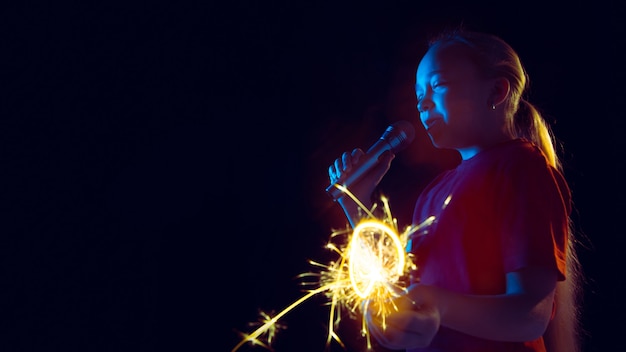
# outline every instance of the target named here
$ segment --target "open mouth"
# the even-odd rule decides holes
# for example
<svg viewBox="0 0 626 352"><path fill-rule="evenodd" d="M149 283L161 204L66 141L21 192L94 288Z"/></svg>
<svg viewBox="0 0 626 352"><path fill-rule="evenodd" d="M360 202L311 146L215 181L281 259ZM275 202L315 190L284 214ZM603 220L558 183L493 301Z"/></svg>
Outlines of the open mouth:
<svg viewBox="0 0 626 352"><path fill-rule="evenodd" d="M426 130L428 131L441 122L441 120L437 118L429 120L426 121Z"/></svg>

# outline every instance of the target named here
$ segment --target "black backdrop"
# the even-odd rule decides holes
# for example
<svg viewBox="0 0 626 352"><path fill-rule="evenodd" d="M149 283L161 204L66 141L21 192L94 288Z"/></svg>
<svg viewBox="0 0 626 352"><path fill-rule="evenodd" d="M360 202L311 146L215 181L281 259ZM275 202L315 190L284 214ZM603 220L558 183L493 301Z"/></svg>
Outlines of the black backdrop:
<svg viewBox="0 0 626 352"><path fill-rule="evenodd" d="M402 118L414 122L419 134L413 144L399 155L380 189L391 198L393 215L407 225L414 196L435 173L456 163L455 155L433 149L418 124L412 93L413 74L427 34L457 23L501 35L517 49L531 77L530 99L543 109L563 145L566 174L574 192L576 226L581 238L581 257L586 275L584 311L585 351L610 351L625 328L621 292L625 280L620 260L625 243L621 223L624 195L622 184L624 45L623 11L613 4L573 2L548 9L541 5L521 4L424 5L417 1L342 2L234 1L227 5L208 2L101 3L2 5L2 133L3 217L0 300L0 351L229 351L241 340L236 331L252 331L246 324L257 319L258 311L279 311L303 295L296 276L311 269L307 260L329 261L334 258L323 248L332 230L346 225L341 213L324 192L327 166L344 150L371 145L389 123ZM276 351L324 351L328 310L325 297L315 296L287 314L283 321L288 327L276 340ZM363 350L356 322L345 319L339 332L350 351Z"/></svg>

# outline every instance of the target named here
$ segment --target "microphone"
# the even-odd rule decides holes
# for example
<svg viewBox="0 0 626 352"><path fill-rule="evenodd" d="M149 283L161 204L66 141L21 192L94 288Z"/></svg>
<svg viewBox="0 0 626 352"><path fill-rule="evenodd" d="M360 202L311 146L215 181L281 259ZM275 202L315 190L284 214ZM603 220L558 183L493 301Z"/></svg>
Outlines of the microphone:
<svg viewBox="0 0 626 352"><path fill-rule="evenodd" d="M353 170L347 179L343 181L342 186L347 188L370 170L373 166L377 164L378 159L383 152L389 150L395 154L408 146L413 140L415 136L415 130L412 124L404 120L400 120L387 127L385 131L375 144L372 145L361 159L359 167ZM341 190L337 188L336 183L328 186L325 191L335 200L338 199L342 192Z"/></svg>

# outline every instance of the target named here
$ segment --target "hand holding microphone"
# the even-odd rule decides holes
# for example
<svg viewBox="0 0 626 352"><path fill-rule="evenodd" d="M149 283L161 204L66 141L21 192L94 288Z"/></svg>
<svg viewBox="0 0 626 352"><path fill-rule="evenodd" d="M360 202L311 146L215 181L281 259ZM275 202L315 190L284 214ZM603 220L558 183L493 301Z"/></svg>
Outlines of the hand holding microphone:
<svg viewBox="0 0 626 352"><path fill-rule="evenodd" d="M351 153L345 152L329 168L329 175L331 183L326 189L330 196L335 200L341 197L342 191L335 186L342 185L350 190L357 198L373 191L384 175L388 170L395 153L407 147L413 141L415 134L415 130L411 123L401 120L389 126L378 140L365 152L359 148L354 149ZM355 185L360 180L360 191L353 190L351 186Z"/></svg>

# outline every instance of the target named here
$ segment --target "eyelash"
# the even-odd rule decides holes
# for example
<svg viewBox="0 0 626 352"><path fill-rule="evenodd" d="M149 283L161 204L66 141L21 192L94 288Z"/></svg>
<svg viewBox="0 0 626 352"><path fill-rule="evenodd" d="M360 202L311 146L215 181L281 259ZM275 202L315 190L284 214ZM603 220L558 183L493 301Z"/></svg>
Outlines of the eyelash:
<svg viewBox="0 0 626 352"><path fill-rule="evenodd" d="M437 82L431 85L433 89L446 86L447 83L445 82ZM417 102L419 103L423 99L423 95L421 95L417 97Z"/></svg>

